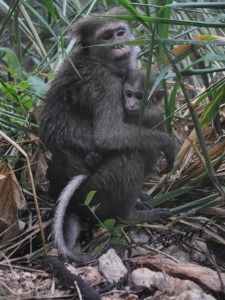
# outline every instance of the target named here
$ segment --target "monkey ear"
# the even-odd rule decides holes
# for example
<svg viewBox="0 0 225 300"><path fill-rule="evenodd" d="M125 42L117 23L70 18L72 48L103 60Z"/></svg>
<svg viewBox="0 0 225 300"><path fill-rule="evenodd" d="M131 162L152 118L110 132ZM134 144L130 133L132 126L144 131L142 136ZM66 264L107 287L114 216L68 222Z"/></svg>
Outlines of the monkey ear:
<svg viewBox="0 0 225 300"><path fill-rule="evenodd" d="M158 102L163 98L164 98L166 94L166 90L162 89L158 89L160 90L156 90L155 93L155 97Z"/></svg>

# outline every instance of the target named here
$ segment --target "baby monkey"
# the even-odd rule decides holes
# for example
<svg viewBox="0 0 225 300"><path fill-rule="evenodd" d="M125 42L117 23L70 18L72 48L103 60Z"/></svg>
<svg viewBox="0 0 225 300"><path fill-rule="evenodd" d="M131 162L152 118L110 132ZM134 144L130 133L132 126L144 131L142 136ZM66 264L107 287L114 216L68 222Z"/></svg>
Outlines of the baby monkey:
<svg viewBox="0 0 225 300"><path fill-rule="evenodd" d="M143 101L144 88L146 77L146 70L135 70L128 73L123 86L123 98L126 118L126 122L132 123L137 125L160 130L163 130L163 116L161 104L161 100L165 95L165 90L160 89L158 88L153 92L151 96L147 101L145 107ZM147 98L149 96L155 81L155 76L151 73L147 93Z"/></svg>
<svg viewBox="0 0 225 300"><path fill-rule="evenodd" d="M157 88L154 91L144 107L143 99L144 89L146 77L146 69L138 69L132 71L128 73L125 79L123 86L123 102L125 117L125 122L134 124L138 126L142 126L147 127L153 129L164 130L163 114L161 105L161 101L166 94L165 90ZM85 160L87 165L91 170L93 169L102 162L103 158L99 153L95 152L91 152L86 156ZM150 93L154 84L155 80L155 76L151 74L149 79L149 83L147 93L147 98Z"/></svg>

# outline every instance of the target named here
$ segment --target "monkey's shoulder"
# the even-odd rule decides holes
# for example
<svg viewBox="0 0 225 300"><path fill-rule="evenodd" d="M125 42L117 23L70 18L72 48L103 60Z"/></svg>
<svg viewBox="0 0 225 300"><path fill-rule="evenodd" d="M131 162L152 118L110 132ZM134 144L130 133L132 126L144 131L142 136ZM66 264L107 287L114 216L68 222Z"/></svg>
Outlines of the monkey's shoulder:
<svg viewBox="0 0 225 300"><path fill-rule="evenodd" d="M103 80L109 82L113 81L113 83L116 81L121 82L122 78L115 74L108 65L103 63L94 57L81 51L81 52L74 51L71 54L69 59L65 59L61 69L58 74L58 77L61 77L61 74L66 75L65 78L68 82L72 80L72 84L74 84L74 79L78 82L91 82L93 81L95 85L99 82L101 83Z"/></svg>

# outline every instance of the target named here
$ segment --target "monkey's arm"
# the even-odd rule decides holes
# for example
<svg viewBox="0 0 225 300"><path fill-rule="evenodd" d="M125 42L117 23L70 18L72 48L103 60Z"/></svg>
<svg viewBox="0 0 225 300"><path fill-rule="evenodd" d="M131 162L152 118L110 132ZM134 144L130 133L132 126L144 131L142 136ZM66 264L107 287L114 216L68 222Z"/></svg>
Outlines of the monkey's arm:
<svg viewBox="0 0 225 300"><path fill-rule="evenodd" d="M113 110L107 111L102 110L100 114L98 110L98 112L94 124L94 137L95 145L99 152L104 151L129 150L133 151L138 150L144 151L147 155L148 152L154 159L152 160L155 161L158 157L161 150L164 153L167 163L166 169L161 172L166 173L171 171L173 167L175 158L175 150L174 143L167 134L161 131L157 130L153 130L143 127L138 129L138 126L131 124L127 124L123 122L123 117L122 113L118 114L113 112L119 111L119 106Z"/></svg>
<svg viewBox="0 0 225 300"><path fill-rule="evenodd" d="M164 154L168 163L166 170L167 173L172 169L175 157L175 150L173 142L167 134L158 130L152 130L145 127L139 128L138 126L131 124L124 123L124 111L121 103L122 99L121 91L122 89L122 80L116 78L112 79L110 76L106 77L107 73L105 75L105 81L109 83L104 90L95 90L95 99L93 104L94 106L92 118L93 118L93 133L95 146L99 152L104 151L129 150L140 150L150 154L152 156L157 159L161 150Z"/></svg>
<svg viewBox="0 0 225 300"><path fill-rule="evenodd" d="M152 106L150 107L146 106L144 112L143 119L141 124L146 127L159 130L161 131L165 131L164 120L161 108L156 107L152 107L154 105L150 105Z"/></svg>

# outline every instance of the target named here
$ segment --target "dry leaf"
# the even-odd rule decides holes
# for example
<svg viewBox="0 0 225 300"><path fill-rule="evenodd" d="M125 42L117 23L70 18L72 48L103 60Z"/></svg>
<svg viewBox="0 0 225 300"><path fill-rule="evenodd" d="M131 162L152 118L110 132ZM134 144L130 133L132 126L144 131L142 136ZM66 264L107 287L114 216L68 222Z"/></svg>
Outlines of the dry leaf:
<svg viewBox="0 0 225 300"><path fill-rule="evenodd" d="M0 164L0 175L4 175L5 179L0 180L0 220L9 225L13 224L14 223L18 220L18 208L21 208L26 206L26 201L17 180L15 175L10 166L7 162L4 162Z"/></svg>
<svg viewBox="0 0 225 300"><path fill-rule="evenodd" d="M43 149L42 148L39 144L30 162L32 167L32 171L34 178L35 185L36 189L41 191L43 192L47 192L49 188L49 183L47 179L46 174L48 166L48 161L51 160L51 154L50 152ZM28 188L30 187L30 183L28 182L23 182L24 186Z"/></svg>

